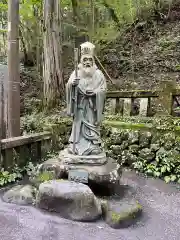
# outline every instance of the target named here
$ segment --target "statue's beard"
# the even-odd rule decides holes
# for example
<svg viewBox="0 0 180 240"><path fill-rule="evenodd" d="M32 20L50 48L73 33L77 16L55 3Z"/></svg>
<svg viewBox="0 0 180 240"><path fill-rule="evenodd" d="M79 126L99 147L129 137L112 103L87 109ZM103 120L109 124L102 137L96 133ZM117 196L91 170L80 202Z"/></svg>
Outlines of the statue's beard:
<svg viewBox="0 0 180 240"><path fill-rule="evenodd" d="M83 66L81 68L82 74L86 77L92 77L95 71L95 67L93 66L89 67Z"/></svg>

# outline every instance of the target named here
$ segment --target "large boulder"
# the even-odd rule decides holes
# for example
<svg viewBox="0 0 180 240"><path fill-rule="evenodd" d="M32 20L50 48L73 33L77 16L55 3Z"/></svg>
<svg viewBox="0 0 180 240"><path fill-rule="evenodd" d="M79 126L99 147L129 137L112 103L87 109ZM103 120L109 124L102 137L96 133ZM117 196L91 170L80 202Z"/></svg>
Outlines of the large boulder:
<svg viewBox="0 0 180 240"><path fill-rule="evenodd" d="M142 206L134 199L129 200L127 199L123 199L125 200L117 201L113 200L111 201L101 200L103 215L104 218L107 224L113 228L117 229L118 228L124 228L128 227L136 222L139 217L141 216L142 210Z"/></svg>
<svg viewBox="0 0 180 240"><path fill-rule="evenodd" d="M6 192L5 193L2 198L3 200L4 201L8 203L12 203L20 205L29 205L34 203L35 202L36 190L37 189L30 185L19 185L15 186Z"/></svg>
<svg viewBox="0 0 180 240"><path fill-rule="evenodd" d="M87 185L80 183L73 182L65 180L52 180L40 184L39 189L36 200L37 207L50 211L58 213L62 217L77 221L92 221L98 219L102 213L100 201L97 199L91 190Z"/></svg>

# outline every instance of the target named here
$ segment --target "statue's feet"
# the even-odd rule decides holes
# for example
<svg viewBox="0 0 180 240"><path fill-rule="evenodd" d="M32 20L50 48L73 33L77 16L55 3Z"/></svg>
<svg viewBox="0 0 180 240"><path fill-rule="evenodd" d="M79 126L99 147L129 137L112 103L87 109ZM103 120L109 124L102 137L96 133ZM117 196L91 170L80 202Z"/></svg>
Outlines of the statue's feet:
<svg viewBox="0 0 180 240"><path fill-rule="evenodd" d="M79 151L77 146L75 149L75 153L73 150L73 146L71 143L68 147L68 153L73 155L86 156L94 155L98 155L102 153L102 151L101 147L97 145L95 146L90 147L83 152Z"/></svg>
<svg viewBox="0 0 180 240"><path fill-rule="evenodd" d="M102 151L99 149L93 149L90 154L91 155L99 155Z"/></svg>

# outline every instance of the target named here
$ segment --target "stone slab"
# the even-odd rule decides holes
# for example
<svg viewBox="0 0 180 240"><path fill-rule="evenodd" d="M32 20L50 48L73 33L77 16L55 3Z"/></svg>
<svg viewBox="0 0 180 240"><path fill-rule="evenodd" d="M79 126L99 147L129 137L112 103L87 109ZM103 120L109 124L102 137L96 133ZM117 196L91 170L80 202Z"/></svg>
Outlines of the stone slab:
<svg viewBox="0 0 180 240"><path fill-rule="evenodd" d="M68 176L68 180L71 181L79 182L84 183L88 183L88 172L84 170L80 170L82 169L78 170L69 170Z"/></svg>
<svg viewBox="0 0 180 240"><path fill-rule="evenodd" d="M69 170L84 170L88 172L88 181L92 181L98 183L98 184L115 183L119 183L119 182L121 175L121 168L119 164L113 159L111 158L107 158L107 162L105 164L101 165L97 165L73 164L68 164L62 160L58 159L50 159L41 164L40 168L40 172L45 171L54 171L56 175L57 179L63 177L64 174L68 175Z"/></svg>

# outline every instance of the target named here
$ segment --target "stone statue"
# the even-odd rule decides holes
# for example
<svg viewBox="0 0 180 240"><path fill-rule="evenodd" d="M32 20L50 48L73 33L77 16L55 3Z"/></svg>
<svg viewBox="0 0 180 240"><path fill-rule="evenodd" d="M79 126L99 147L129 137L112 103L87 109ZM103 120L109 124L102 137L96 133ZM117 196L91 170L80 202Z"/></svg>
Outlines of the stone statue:
<svg viewBox="0 0 180 240"><path fill-rule="evenodd" d="M100 128L103 118L103 113L105 101L106 89L107 87L105 78L103 74L97 67L95 63L94 54L95 47L91 42L86 42L81 45L81 53L80 64L78 64L78 58L77 49L75 49L75 69L72 73L68 81L66 88L67 108L67 112L69 116L73 117L72 131L69 139L69 143L68 147L60 151L58 158L48 160L42 164L40 171L54 171L56 178L67 178L71 181L78 181L87 184L91 181L91 187L94 185L107 188L112 192L116 185L119 184L121 173L121 167L116 160L110 157L107 157L102 144L100 133Z"/></svg>
<svg viewBox="0 0 180 240"><path fill-rule="evenodd" d="M100 134L100 125L103 119L103 113L105 101L106 89L106 81L102 71L97 68L94 58L94 53L95 47L91 42L86 42L81 45L81 54L80 63L78 66L77 74L74 70L69 79L66 87L67 109L67 115L72 116L73 114L74 104L77 104L75 115L76 115L73 120L72 132L69 141L69 145L68 150L69 154L78 155L82 160L83 156L91 156L91 160L93 154L97 158L99 154L105 161L105 153L103 152ZM76 87L77 93L77 103L73 99L73 94ZM74 145L74 151L73 148L73 143Z"/></svg>

